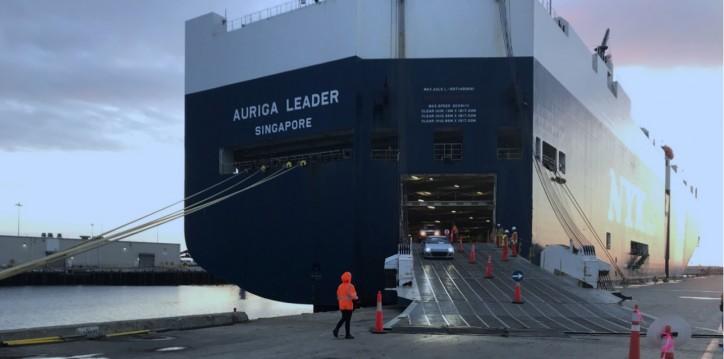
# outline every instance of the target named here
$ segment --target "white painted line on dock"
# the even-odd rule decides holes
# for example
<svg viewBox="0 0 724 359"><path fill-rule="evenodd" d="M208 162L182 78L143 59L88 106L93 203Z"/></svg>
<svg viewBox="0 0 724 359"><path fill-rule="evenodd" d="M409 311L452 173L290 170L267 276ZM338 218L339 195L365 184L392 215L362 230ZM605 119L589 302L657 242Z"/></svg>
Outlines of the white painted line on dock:
<svg viewBox="0 0 724 359"><path fill-rule="evenodd" d="M719 348L719 342L720 338L718 339L712 339L706 349L704 354L702 355L701 359L713 359L715 351L716 352L718 352L722 350L717 348ZM720 334L722 331L722 325L720 325L718 330Z"/></svg>
<svg viewBox="0 0 724 359"><path fill-rule="evenodd" d="M660 289L654 289L658 291L673 292L687 292L706 293L715 293L719 294L721 292L717 291L707 291L691 289L692 290L678 290Z"/></svg>

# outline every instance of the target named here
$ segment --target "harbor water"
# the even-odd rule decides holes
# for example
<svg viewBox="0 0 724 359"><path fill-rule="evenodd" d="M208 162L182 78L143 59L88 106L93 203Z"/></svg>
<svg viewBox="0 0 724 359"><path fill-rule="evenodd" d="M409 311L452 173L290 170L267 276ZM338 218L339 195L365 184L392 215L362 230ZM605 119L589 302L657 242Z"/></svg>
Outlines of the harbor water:
<svg viewBox="0 0 724 359"><path fill-rule="evenodd" d="M5 330L113 321L228 312L235 310L246 312L251 319L310 313L314 310L311 305L292 304L273 301L242 291L236 285L219 285L217 286L40 286L0 287L0 330Z"/></svg>

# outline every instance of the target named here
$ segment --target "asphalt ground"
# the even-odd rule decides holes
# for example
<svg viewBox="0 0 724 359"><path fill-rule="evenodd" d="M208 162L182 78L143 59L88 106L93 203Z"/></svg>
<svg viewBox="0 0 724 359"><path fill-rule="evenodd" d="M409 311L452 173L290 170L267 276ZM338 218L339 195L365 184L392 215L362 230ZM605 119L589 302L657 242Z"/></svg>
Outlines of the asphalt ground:
<svg viewBox="0 0 724 359"><path fill-rule="evenodd" d="M352 317L352 333L356 339L337 339L332 336L332 330L340 316L338 312L317 313L283 317L258 319L239 324L198 329L157 332L92 340L79 340L52 344L0 347L0 358L286 358L414 358L418 359L447 357L526 358L628 358L631 335L576 335L540 332L510 332L505 336L498 333L452 333L443 331L410 333L398 333L392 330L379 335L371 332L376 323L376 307L357 309ZM721 331L722 313L718 310L722 291L722 275L700 278L689 278L673 282L623 288L623 293L634 298L621 304L629 308L638 303L641 312L656 318L677 316L706 335L700 335L676 347L675 358L680 359L722 358ZM640 339L640 358L659 358L659 349L650 345L643 333ZM385 322L402 312L400 308L385 307L382 312Z"/></svg>

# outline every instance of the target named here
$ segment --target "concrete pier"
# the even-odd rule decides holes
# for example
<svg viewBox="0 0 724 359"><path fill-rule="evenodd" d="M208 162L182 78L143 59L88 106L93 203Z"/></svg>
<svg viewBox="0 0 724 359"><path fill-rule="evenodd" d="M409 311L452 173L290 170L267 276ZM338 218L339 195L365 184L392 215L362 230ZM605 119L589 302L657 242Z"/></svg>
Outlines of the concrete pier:
<svg viewBox="0 0 724 359"><path fill-rule="evenodd" d="M370 333L376 323L376 307L367 307L354 311L352 322L353 340L334 339L331 332L339 317L339 312L331 312L252 320L234 324L187 330L170 329L168 322L159 324L163 328L143 333L97 338L93 340L77 339L54 344L11 346L0 349L0 358L51 357L69 357L86 355L90 358L184 358L194 357L215 358L413 358L420 359L447 357L534 358L627 358L630 335L623 333L593 334L569 334L558 331L535 330L531 331L511 330L506 333L477 331L466 332L460 328L436 328L414 333L408 328L397 331L394 326L383 335ZM722 276L700 277L658 284L624 288L624 293L634 298L621 304L627 309L637 304L645 316L653 319L666 315L678 315L699 332L685 345L676 347L676 359L721 358L722 351L718 344L721 340L719 301L722 289ZM641 358L655 358L660 351L641 339ZM403 310L396 307L383 307L384 322L394 320ZM22 337L23 331L16 331L16 337ZM31 335L53 335L48 332Z"/></svg>
<svg viewBox="0 0 724 359"><path fill-rule="evenodd" d="M145 286L182 285L207 285L226 284L223 280L197 267L193 269L182 268L176 269L160 269L156 268L144 269L79 268L56 270L45 270L25 272L0 281L0 286L52 285L124 285Z"/></svg>

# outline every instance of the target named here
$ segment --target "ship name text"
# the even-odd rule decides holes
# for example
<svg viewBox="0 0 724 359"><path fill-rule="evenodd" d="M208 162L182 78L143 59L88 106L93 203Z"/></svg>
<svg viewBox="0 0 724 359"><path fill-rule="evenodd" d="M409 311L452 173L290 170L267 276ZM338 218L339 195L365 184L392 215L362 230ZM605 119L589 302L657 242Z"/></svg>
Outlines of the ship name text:
<svg viewBox="0 0 724 359"><path fill-rule="evenodd" d="M293 130L297 130L312 127L312 118L310 117L289 121L277 122L260 125L255 127L255 135L258 136L262 135L278 133Z"/></svg>
<svg viewBox="0 0 724 359"><path fill-rule="evenodd" d="M285 105L284 109L287 113L301 110L309 108L314 108L339 103L339 91L335 89L324 91L285 99L284 103ZM232 122L264 117L279 114L279 107L276 101L272 101L258 104L243 106L234 110Z"/></svg>

